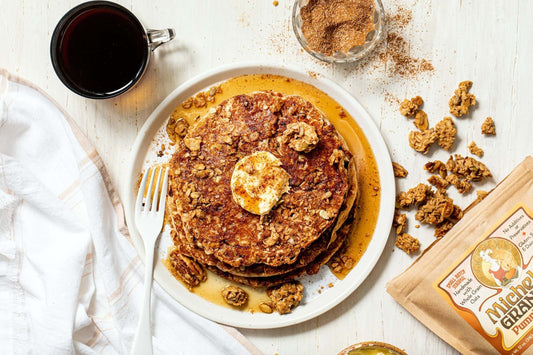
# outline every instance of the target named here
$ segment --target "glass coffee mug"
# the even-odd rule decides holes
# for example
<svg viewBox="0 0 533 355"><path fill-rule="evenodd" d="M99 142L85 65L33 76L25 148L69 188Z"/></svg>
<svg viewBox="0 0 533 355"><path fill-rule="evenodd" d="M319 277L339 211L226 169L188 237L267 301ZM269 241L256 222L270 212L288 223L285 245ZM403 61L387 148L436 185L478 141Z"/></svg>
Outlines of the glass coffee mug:
<svg viewBox="0 0 533 355"><path fill-rule="evenodd" d="M51 41L51 54L52 64L56 73L60 79L70 90L84 97L95 99L102 99L114 97L128 91L138 83L147 69L152 51L162 44L173 39L175 35L174 29L155 30L145 29L138 19L127 9L120 5L106 1L90 1L76 6L63 16L54 30Z"/></svg>

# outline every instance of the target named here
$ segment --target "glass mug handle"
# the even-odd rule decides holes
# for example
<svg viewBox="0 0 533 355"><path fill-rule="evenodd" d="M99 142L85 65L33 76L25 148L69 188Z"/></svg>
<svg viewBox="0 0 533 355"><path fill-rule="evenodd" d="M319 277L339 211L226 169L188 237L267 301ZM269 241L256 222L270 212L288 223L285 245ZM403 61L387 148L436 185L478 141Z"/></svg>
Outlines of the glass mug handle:
<svg viewBox="0 0 533 355"><path fill-rule="evenodd" d="M150 49L153 51L162 44L167 42L171 40L175 37L175 33L174 29L169 28L167 29L159 30L147 29L148 40Z"/></svg>

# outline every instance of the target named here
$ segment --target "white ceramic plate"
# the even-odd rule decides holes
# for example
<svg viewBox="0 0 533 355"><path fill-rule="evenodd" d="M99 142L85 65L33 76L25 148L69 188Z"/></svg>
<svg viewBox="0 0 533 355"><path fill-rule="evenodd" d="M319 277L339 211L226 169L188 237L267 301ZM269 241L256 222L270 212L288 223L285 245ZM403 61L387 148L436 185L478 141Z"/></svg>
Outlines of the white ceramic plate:
<svg viewBox="0 0 533 355"><path fill-rule="evenodd" d="M173 277L159 260L155 266L154 279L177 301L192 311L214 321L237 327L262 329L282 327L299 323L317 316L332 308L346 298L361 284L371 271L380 257L388 237L394 210L395 187L391 161L387 148L374 121L354 97L331 80L321 77L315 78L299 70L285 66L262 65L255 64L239 64L218 68L196 77L179 86L155 109L142 128L133 147L131 161L126 175L128 180L125 201L126 216L133 242L144 261L144 250L142 240L134 226L133 213L138 177L146 165L157 162L154 140L160 139L170 113L185 99L222 81L245 74L271 74L280 75L308 83L323 91L338 102L356 121L363 131L371 146L378 165L381 185L381 196L379 216L374 234L365 253L353 270L341 281L336 279L327 267L322 267L318 274L301 278L306 292L300 305L289 314L282 315L257 312L253 313L231 309L214 304L189 291ZM162 234L159 250L160 260L165 254L171 242L167 231ZM336 287L324 287L321 293L314 291L332 282Z"/></svg>

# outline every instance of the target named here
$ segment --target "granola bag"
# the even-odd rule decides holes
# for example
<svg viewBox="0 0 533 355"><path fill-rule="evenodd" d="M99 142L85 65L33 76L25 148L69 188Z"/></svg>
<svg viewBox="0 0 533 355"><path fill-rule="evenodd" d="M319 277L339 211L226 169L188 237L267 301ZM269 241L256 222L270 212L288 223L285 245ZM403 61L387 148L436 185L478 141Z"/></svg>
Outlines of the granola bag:
<svg viewBox="0 0 533 355"><path fill-rule="evenodd" d="M526 157L483 201L469 207L462 220L444 237L430 246L408 269L387 284L387 292L420 321L463 354L512 354L533 353L533 297L533 157Z"/></svg>

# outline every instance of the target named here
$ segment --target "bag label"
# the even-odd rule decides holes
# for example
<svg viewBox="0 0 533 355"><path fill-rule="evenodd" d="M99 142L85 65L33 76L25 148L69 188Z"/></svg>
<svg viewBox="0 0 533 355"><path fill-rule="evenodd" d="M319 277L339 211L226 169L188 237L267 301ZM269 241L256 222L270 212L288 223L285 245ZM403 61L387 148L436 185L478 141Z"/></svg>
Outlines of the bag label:
<svg viewBox="0 0 533 355"><path fill-rule="evenodd" d="M486 339L502 354L522 354L533 342L533 266L531 262L533 258L533 211L523 204L519 204L509 211L495 226L490 228L446 272L432 285L437 291L455 310L459 315Z"/></svg>

